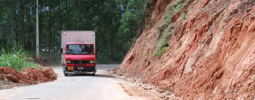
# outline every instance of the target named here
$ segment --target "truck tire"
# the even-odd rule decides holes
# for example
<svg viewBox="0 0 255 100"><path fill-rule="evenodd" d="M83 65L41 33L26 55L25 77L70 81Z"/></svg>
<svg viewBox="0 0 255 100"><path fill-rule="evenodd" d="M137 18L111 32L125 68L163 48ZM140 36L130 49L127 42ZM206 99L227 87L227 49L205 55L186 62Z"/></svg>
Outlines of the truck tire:
<svg viewBox="0 0 255 100"><path fill-rule="evenodd" d="M95 76L95 73L93 73L92 76Z"/></svg>
<svg viewBox="0 0 255 100"><path fill-rule="evenodd" d="M64 76L68 76L69 75L64 73Z"/></svg>

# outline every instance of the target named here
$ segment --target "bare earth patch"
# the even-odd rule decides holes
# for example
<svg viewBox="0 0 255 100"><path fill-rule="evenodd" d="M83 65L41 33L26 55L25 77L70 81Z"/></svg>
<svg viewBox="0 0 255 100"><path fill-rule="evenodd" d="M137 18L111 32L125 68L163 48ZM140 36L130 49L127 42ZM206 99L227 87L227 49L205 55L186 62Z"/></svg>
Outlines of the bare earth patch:
<svg viewBox="0 0 255 100"><path fill-rule="evenodd" d="M0 81L2 84L0 88L0 90L3 89L7 89L15 87L23 86L28 85L32 85L40 83L48 82L53 81L57 79L57 74L49 67L45 67L41 70L36 69L32 68L23 69L21 72L19 72L16 70L9 67L0 67Z"/></svg>
<svg viewBox="0 0 255 100"><path fill-rule="evenodd" d="M185 6L173 15L170 20L165 20L168 13L164 12L173 9L165 9L174 5L180 6L175 1L185 1L183 0L153 0L153 3L147 7L150 8L147 13L152 13L152 16L146 16L149 21L144 26L145 28L137 39L135 43L129 50L120 66L114 69L114 73L123 76L132 81L142 83L141 85L149 84L165 91L157 91L170 95L170 99L178 99L187 100L191 99L200 100L214 99L219 100L229 99L246 100L255 100L255 26L255 5L255 0L189 0ZM160 31L163 22L168 23L170 28L165 32L170 33L174 33L171 37L166 47L167 51L156 56L157 51L155 49L162 39L163 32Z"/></svg>
<svg viewBox="0 0 255 100"><path fill-rule="evenodd" d="M164 93L162 92L163 90L157 88L157 87L147 84L142 84L142 83L135 80L136 79L131 79L124 76L120 75L117 74L112 71L108 70L107 73L108 74L112 75L112 76L120 78L125 80L131 83L127 85L126 85L122 83L118 83L124 90L129 96L134 96L145 97L146 99L147 100L161 100L163 99L168 100L170 95L169 93L164 92Z"/></svg>

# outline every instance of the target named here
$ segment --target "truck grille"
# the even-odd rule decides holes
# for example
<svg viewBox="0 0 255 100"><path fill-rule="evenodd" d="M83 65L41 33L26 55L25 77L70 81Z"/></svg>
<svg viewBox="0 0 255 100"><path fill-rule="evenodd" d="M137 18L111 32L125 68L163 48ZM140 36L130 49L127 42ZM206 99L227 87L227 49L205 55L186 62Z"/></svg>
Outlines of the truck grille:
<svg viewBox="0 0 255 100"><path fill-rule="evenodd" d="M88 60L71 60L71 64L87 64L91 62Z"/></svg>

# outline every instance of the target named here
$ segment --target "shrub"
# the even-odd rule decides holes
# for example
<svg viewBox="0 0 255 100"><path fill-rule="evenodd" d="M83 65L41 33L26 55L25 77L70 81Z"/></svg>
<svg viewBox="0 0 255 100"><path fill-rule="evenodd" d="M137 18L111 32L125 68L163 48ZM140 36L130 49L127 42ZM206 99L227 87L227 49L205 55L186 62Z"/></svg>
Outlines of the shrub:
<svg viewBox="0 0 255 100"><path fill-rule="evenodd" d="M171 23L163 33L160 40L157 45L155 51L156 52L160 52L161 50L164 46L164 45L168 44L168 42L171 38L175 31L171 29L175 26L172 24ZM160 55L162 53L161 51Z"/></svg>
<svg viewBox="0 0 255 100"><path fill-rule="evenodd" d="M173 16L174 15L182 9L188 2L188 0L176 0L175 3L172 3L168 5L165 12L165 16L163 17L165 17L165 21L163 23L159 28L160 33L162 33L167 27Z"/></svg>
<svg viewBox="0 0 255 100"><path fill-rule="evenodd" d="M174 29L172 28L174 28L174 24L173 23L169 23L171 20L173 16L174 15L182 9L188 2L188 0L176 0L175 2L168 5L165 12L165 20L162 25L158 28L160 32L160 41L159 41L155 50L156 53L155 53L158 57L162 54L160 53L165 53L163 52L162 51L162 50L165 44L168 44L168 42L171 38L173 34L174 34L176 30ZM181 17L182 20L185 20L187 16L186 14L182 14Z"/></svg>
<svg viewBox="0 0 255 100"><path fill-rule="evenodd" d="M36 64L32 62L28 62L30 61L33 59L29 57L27 57L23 52L22 54L20 49L20 51L16 51L13 53L8 53L4 51L6 50L2 50L0 58L0 67L2 67L7 66L17 70L18 71L20 71L25 68L32 68L41 69L41 67Z"/></svg>
<svg viewBox="0 0 255 100"><path fill-rule="evenodd" d="M156 56L159 57L160 57L162 53L166 53L168 51L168 47L164 47L161 51L155 53Z"/></svg>

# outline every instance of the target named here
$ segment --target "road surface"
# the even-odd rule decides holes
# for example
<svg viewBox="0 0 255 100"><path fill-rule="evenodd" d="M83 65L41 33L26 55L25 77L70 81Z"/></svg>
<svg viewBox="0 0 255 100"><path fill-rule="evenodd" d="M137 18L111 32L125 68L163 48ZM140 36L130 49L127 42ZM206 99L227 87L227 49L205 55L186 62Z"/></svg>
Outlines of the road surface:
<svg viewBox="0 0 255 100"><path fill-rule="evenodd" d="M123 87L123 85L129 83L121 79L105 74L106 71L114 68L118 66L119 65L97 65L97 70L96 76L86 75L73 75L65 77L63 75L61 66L56 67L52 67L54 71L58 74L58 79L52 82L44 83L39 84L30 86L16 87L12 89L8 89L0 90L0 100L140 100L144 99L144 98L136 96L130 96Z"/></svg>

